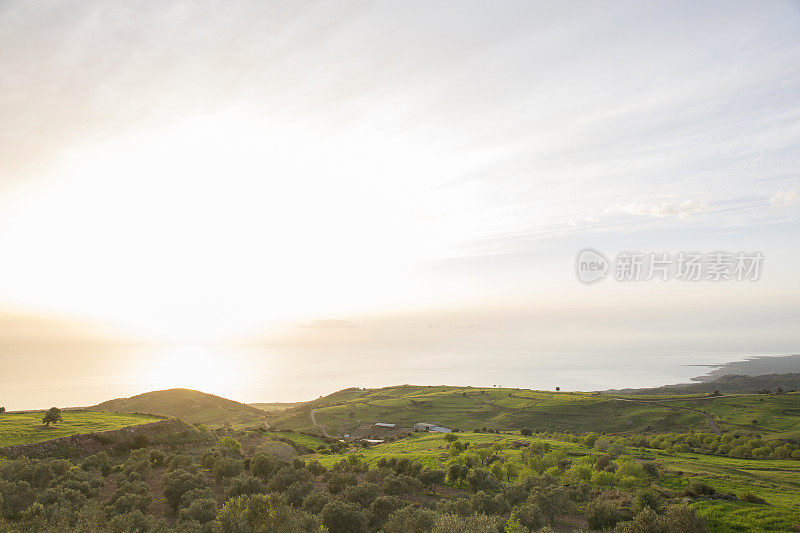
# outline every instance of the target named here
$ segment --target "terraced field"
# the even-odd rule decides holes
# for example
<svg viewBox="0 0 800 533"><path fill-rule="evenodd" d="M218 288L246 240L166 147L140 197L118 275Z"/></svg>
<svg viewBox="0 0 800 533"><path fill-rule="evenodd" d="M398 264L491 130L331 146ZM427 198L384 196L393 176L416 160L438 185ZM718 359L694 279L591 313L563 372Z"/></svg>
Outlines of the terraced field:
<svg viewBox="0 0 800 533"><path fill-rule="evenodd" d="M43 411L38 412L12 413L0 413L0 447L33 443L77 434L90 433L109 430L151 422L160 419L156 416L136 414L128 414L88 411L62 411L63 421L46 427L42 423Z"/></svg>

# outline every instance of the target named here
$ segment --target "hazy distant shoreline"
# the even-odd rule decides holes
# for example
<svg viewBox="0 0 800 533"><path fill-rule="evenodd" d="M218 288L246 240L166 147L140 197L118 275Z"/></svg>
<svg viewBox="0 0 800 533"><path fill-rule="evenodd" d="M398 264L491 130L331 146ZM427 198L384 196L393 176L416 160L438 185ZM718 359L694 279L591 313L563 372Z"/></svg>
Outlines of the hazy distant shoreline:
<svg viewBox="0 0 800 533"><path fill-rule="evenodd" d="M713 381L725 375L740 375L753 376L771 374L800 373L800 354L791 354L778 356L749 356L743 360L717 364L709 364L687 365L688 366L700 366L714 369L703 375L690 378L694 382L706 382Z"/></svg>

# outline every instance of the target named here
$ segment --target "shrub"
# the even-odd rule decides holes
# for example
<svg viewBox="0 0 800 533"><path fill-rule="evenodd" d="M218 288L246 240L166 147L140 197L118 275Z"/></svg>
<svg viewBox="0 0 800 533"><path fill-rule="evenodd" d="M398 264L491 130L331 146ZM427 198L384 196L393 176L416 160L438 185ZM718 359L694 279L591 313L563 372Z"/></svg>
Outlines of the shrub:
<svg viewBox="0 0 800 533"><path fill-rule="evenodd" d="M541 511L537 505L530 503L526 503L514 508L513 514L520 523L523 526L533 531L538 530L543 526L544 522Z"/></svg>
<svg viewBox="0 0 800 533"><path fill-rule="evenodd" d="M614 480L614 476L611 472L603 471L596 471L591 474L591 483L596 486L601 487L609 487L613 485Z"/></svg>
<svg viewBox="0 0 800 533"><path fill-rule="evenodd" d="M293 509L282 495L278 494L263 495L263 494L240 496L234 499L228 500L218 512L215 524L215 529L223 533L241 533L267 531L271 533L292 533L320 531L320 523L316 518L304 512Z"/></svg>
<svg viewBox="0 0 800 533"><path fill-rule="evenodd" d="M406 495L419 490L422 488L421 482L417 479L404 474L387 476L382 486L382 490L384 494L398 496Z"/></svg>
<svg viewBox="0 0 800 533"><path fill-rule="evenodd" d="M380 496L374 500L370 506L368 513L368 524L371 529L376 530L381 530L386 522L393 513L407 505L405 501L399 498L392 496Z"/></svg>
<svg viewBox="0 0 800 533"><path fill-rule="evenodd" d="M740 500L745 502L757 504L767 504L766 500L753 494L749 492L745 492L740 496Z"/></svg>
<svg viewBox="0 0 800 533"><path fill-rule="evenodd" d="M367 531L367 525L366 520L362 511L357 505L336 500L331 500L324 508L322 512L322 524L332 533L359 533Z"/></svg>
<svg viewBox="0 0 800 533"><path fill-rule="evenodd" d="M138 510L115 516L109 521L109 529L114 533L125 533L143 531L149 531L153 525L154 520Z"/></svg>
<svg viewBox="0 0 800 533"><path fill-rule="evenodd" d="M436 514L432 511L425 509L408 506L398 510L390 516L383 529L383 533L428 533L433 527L436 520Z"/></svg>
<svg viewBox="0 0 800 533"><path fill-rule="evenodd" d="M308 481L311 478L309 472L303 468L295 468L289 465L286 465L279 469L272 477L266 486L270 491L281 492L285 491L289 486L295 483Z"/></svg>
<svg viewBox="0 0 800 533"><path fill-rule="evenodd" d="M650 508L646 508L635 516L633 520L619 523L616 531L620 533L671 533L675 532L688 533L707 533L708 529L704 519L698 516L693 510L686 506L671 507L664 515L659 515Z"/></svg>
<svg viewBox="0 0 800 533"><path fill-rule="evenodd" d="M456 515L440 515L435 518L434 526L430 533L462 533L466 532L473 533L495 533L500 530L501 521L496 517L491 517L484 515L472 515L468 517L463 517Z"/></svg>
<svg viewBox="0 0 800 533"><path fill-rule="evenodd" d="M264 491L264 484L259 480L251 476L241 474L232 478L231 478L225 490L225 496L226 500L234 498L243 495L247 495L259 493Z"/></svg>
<svg viewBox="0 0 800 533"><path fill-rule="evenodd" d="M156 468L160 468L165 464L166 460L166 456L164 452L156 449L150 451L150 463L152 467Z"/></svg>
<svg viewBox="0 0 800 533"><path fill-rule="evenodd" d="M34 502L36 494L29 483L26 481L19 481L15 482L0 482L0 495L2 495L2 514L5 518L12 519L16 518Z"/></svg>
<svg viewBox="0 0 800 533"><path fill-rule="evenodd" d="M216 461L213 467L212 471L215 477L219 480L224 478L228 478L236 476L242 473L243 469L243 461L236 459L223 457Z"/></svg>
<svg viewBox="0 0 800 533"><path fill-rule="evenodd" d="M345 488L343 495L343 499L348 502L355 503L365 508L370 506L370 504L378 497L378 486L371 483L363 483L358 485Z"/></svg>
<svg viewBox="0 0 800 533"><path fill-rule="evenodd" d="M312 475L316 477L325 473L326 469L318 460L311 460L306 466L306 467Z"/></svg>
<svg viewBox="0 0 800 533"><path fill-rule="evenodd" d="M707 484L700 482L694 481L681 493L685 496L689 496L694 498L704 496L710 496L716 494L716 490L712 487Z"/></svg>
<svg viewBox="0 0 800 533"><path fill-rule="evenodd" d="M498 487L499 482L495 476L485 469L481 468L475 468L467 475L466 480L473 491L485 490L490 491L494 490Z"/></svg>
<svg viewBox="0 0 800 533"><path fill-rule="evenodd" d="M268 479L284 465L285 463L277 458L265 452L256 452L250 462L250 469L253 475L263 478Z"/></svg>
<svg viewBox="0 0 800 533"><path fill-rule="evenodd" d="M321 491L313 491L304 498L302 505L302 509L313 514L320 514L326 505L330 502L331 498L328 493Z"/></svg>
<svg viewBox="0 0 800 533"><path fill-rule="evenodd" d="M297 508L301 507L306 496L313 490L313 486L311 482L303 481L298 481L286 487L288 488L283 492L290 504Z"/></svg>
<svg viewBox="0 0 800 533"><path fill-rule="evenodd" d="M219 444L229 453L237 456L241 454L241 444L234 438L230 436L225 436L220 439Z"/></svg>
<svg viewBox="0 0 800 533"><path fill-rule="evenodd" d="M217 511L216 502L213 498L203 498L194 500L186 507L181 509L179 513L179 520L183 522L191 520L195 520L201 524L205 524L215 519Z"/></svg>
<svg viewBox="0 0 800 533"><path fill-rule="evenodd" d="M107 476L111 472L112 466L110 457L106 451L102 451L95 454L88 456L82 463L81 467L86 470L95 470L100 472L103 476Z"/></svg>
<svg viewBox="0 0 800 533"><path fill-rule="evenodd" d="M612 504L601 502L593 502L588 508L586 516L589 527L598 530L608 530L612 529L624 518L620 509Z"/></svg>
<svg viewBox="0 0 800 533"><path fill-rule="evenodd" d="M169 471L162 476L161 485L164 494L171 506L176 510L182 496L188 492L193 490L206 488L207 482L204 476L181 469Z"/></svg>

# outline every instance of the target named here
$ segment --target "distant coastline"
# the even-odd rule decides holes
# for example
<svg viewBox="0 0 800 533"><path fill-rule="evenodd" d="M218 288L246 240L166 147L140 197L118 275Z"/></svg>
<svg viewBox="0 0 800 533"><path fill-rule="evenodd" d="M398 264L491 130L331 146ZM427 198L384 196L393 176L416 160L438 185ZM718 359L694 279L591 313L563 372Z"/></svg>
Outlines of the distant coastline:
<svg viewBox="0 0 800 533"><path fill-rule="evenodd" d="M789 354L791 355L769 356L750 356L743 360L723 364L705 365L690 365L693 366L700 366L714 369L703 375L691 378L692 382L708 382L713 381L725 375L739 375L754 376L772 374L800 373L800 354Z"/></svg>

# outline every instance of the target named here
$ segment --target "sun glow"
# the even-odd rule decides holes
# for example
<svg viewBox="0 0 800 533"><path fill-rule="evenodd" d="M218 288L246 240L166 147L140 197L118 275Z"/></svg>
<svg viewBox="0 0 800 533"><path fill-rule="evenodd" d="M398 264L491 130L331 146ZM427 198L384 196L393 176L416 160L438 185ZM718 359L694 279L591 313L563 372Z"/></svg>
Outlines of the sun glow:
<svg viewBox="0 0 800 533"><path fill-rule="evenodd" d="M46 176L6 197L0 213L0 250L17 260L0 264L0 290L9 302L117 322L141 333L172 342L203 342L271 321L346 312L400 302L418 290L409 272L421 261L445 254L477 218L470 204L475 192L469 184L442 192L438 186L465 165L424 146L410 146L398 140L360 133L254 119L239 109L202 116L71 152Z"/></svg>
<svg viewBox="0 0 800 533"><path fill-rule="evenodd" d="M230 396L241 379L243 369L239 368L235 360L226 358L224 354L202 346L181 346L155 351L150 361L143 361L142 367L146 368L141 379L141 385L146 390L160 390L174 388L187 388L214 394Z"/></svg>

